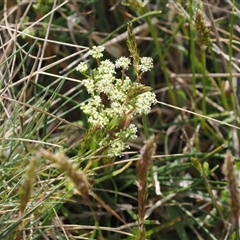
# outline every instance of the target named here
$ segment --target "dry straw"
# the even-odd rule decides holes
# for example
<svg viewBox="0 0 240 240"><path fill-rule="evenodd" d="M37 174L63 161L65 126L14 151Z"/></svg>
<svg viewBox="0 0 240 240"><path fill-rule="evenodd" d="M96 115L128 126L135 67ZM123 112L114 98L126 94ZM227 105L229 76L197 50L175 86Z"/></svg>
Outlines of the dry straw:
<svg viewBox="0 0 240 240"><path fill-rule="evenodd" d="M32 187L35 181L36 173L35 175L37 159L31 159L30 162L29 166L25 174L24 179L19 190L20 199L19 210L21 215L23 214L28 202L29 202L31 195L31 193Z"/></svg>
<svg viewBox="0 0 240 240"><path fill-rule="evenodd" d="M145 240L145 229L143 221L144 221L145 213L145 209L147 204L148 192L148 185L147 181L149 168L151 167L152 163L152 157L155 153L156 147L155 138L156 137L152 136L147 140L146 140L144 145L141 150L139 159L137 163L137 170L138 190L138 218L139 240Z"/></svg>
<svg viewBox="0 0 240 240"><path fill-rule="evenodd" d="M58 167L61 171L66 173L66 174L72 181L77 189L85 199L89 199L89 190L90 192L89 184L87 178L82 170L78 169L77 165L75 164L67 158L63 152L61 152L53 154L50 152L43 149L41 149L39 153L44 157L48 159Z"/></svg>

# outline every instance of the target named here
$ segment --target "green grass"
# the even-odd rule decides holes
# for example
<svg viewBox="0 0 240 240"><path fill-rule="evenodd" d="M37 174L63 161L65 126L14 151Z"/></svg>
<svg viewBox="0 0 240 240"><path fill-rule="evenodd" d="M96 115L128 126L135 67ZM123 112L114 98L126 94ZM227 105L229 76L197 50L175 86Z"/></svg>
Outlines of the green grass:
<svg viewBox="0 0 240 240"><path fill-rule="evenodd" d="M239 67L239 42L240 4L236 1L203 4L202 8L197 1L153 1L142 8L136 5L136 0L128 0L129 6L109 0L102 1L39 1L40 6L30 1L8 1L0 4L0 155L0 239L123 239L180 240L201 239L208 240L240 239L238 225L239 206L238 181L240 157L239 152L239 93L238 89ZM154 69L143 75L141 82L152 87L157 96L158 102L147 116L136 116L132 121L138 128L138 138L127 142L131 147L125 151L123 157L109 160L104 154L104 149L96 148L99 138L87 131L90 127L79 105L90 98L81 82L85 78L75 69L80 61L87 61L93 69L96 65L85 52L94 45L105 44L105 57L113 61L120 56L130 56L126 42L128 21L132 22L140 56L153 57ZM204 51L199 44L195 21L197 7L203 10L210 24L210 45ZM156 152L148 158L151 162L149 170L141 176L139 165L141 157L139 153L149 137L155 135ZM53 154L63 152L69 161L68 170L59 164L60 157ZM144 179L143 183L149 190L140 197L139 180ZM76 173L81 184L87 179L89 186L72 184ZM145 215L142 229L138 228L141 214ZM130 70L126 73L134 80L134 71ZM90 148L82 148L87 137ZM86 195L82 192L85 187L90 191ZM143 206L146 210L139 210Z"/></svg>

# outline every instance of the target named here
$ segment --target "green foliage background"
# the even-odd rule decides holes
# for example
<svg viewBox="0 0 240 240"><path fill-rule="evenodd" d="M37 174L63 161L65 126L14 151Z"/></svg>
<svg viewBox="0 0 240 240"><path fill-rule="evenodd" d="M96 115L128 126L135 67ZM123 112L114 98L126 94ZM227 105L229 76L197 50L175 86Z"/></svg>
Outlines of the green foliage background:
<svg viewBox="0 0 240 240"><path fill-rule="evenodd" d="M139 159L139 152L148 136L155 135L156 151L153 157L147 180L148 194L146 205L146 218L144 223L147 239L179 240L202 239L239 239L238 227L239 205L238 187L239 165L239 55L239 42L240 5L238 1L199 1L195 0L179 1L150 1L142 8L137 0L115 1L111 0L67 1L50 0L42 1L8 1L0 2L0 182L0 239L140 239L138 225L138 191L136 166ZM127 24L131 20L140 56L151 56L154 62L154 69L142 77L141 81L152 88L156 94L158 101L148 116L137 116L133 121L139 128L137 139L128 143L132 147L125 152L123 157L109 163L100 152L95 152L92 159L79 152L84 135L87 136L88 122L80 110L80 104L89 97L81 83L83 76L74 70L80 61L89 61L85 51L95 45L105 45L107 58L114 60L121 56L129 56L126 40ZM40 154L42 147L51 153L62 151L85 174L91 186L91 190L96 196L87 200L80 195L66 176L55 165ZM200 9L206 22L203 37L209 33L208 46L204 48L195 22L197 9ZM222 164L232 158L234 171L228 166L223 176ZM26 183L28 178L34 182L28 188ZM26 189L21 198L20 185ZM24 200L26 205L24 211L20 211ZM90 61L90 66L95 67L95 63ZM160 185L160 194L155 188ZM134 70L129 74L134 78Z"/></svg>

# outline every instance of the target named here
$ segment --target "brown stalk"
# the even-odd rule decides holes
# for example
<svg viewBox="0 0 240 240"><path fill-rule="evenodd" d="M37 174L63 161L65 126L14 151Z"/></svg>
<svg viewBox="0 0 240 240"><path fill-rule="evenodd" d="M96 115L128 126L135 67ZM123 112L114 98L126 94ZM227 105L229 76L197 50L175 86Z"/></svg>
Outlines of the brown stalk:
<svg viewBox="0 0 240 240"><path fill-rule="evenodd" d="M138 240L145 240L145 229L144 225L145 209L147 204L148 192L148 185L147 183L148 171L152 163L152 158L155 153L156 148L155 137L156 136L152 136L147 140L146 139L145 144L140 151L140 155L139 159L137 163L137 170L138 190L138 227L139 233Z"/></svg>

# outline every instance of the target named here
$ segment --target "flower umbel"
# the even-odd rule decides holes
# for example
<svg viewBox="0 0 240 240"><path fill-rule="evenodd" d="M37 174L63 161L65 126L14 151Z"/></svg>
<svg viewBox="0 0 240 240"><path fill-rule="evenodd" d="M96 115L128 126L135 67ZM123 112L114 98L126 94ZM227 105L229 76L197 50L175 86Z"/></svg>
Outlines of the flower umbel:
<svg viewBox="0 0 240 240"><path fill-rule="evenodd" d="M131 62L130 58L122 56L123 57L121 57L118 59L117 59L115 64L116 68L121 68L125 70L126 70L128 69L130 64L131 64Z"/></svg>
<svg viewBox="0 0 240 240"><path fill-rule="evenodd" d="M92 55L93 58L97 59L102 57L103 56L102 52L104 51L105 47L103 46L93 46L93 47L91 50L90 49L88 53L91 55Z"/></svg>
<svg viewBox="0 0 240 240"><path fill-rule="evenodd" d="M82 73L83 73L87 72L88 68L88 67L87 63L83 62L80 62L78 66L77 65L76 70Z"/></svg>
<svg viewBox="0 0 240 240"><path fill-rule="evenodd" d="M142 72L150 71L153 67L153 59L149 57L144 57L140 58L140 63L137 67L138 70Z"/></svg>

